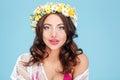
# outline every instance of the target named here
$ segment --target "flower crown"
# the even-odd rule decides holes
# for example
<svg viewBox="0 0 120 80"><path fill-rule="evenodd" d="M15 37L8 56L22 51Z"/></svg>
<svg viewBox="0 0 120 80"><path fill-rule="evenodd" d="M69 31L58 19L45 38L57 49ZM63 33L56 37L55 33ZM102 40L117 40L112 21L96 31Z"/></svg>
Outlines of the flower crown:
<svg viewBox="0 0 120 80"><path fill-rule="evenodd" d="M46 4L47 5L37 7L32 15L30 15L31 23L32 24L30 24L33 30L35 29L33 28L35 28L37 23L42 17L43 16L47 14L54 13L59 12L57 13L61 13L65 16L70 17L76 27L77 25L77 20L76 13L75 9L70 6L70 5L62 3L57 3L55 4L53 3L50 3Z"/></svg>

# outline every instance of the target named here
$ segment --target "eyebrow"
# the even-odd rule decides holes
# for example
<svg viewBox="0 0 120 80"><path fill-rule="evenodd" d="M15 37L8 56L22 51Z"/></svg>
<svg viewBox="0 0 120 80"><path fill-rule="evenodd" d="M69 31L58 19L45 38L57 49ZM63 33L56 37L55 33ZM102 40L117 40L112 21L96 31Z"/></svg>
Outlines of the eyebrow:
<svg viewBox="0 0 120 80"><path fill-rule="evenodd" d="M45 25L52 26L51 24L47 23L43 24ZM61 24L57 24L57 26L64 25L63 23L59 23Z"/></svg>
<svg viewBox="0 0 120 80"><path fill-rule="evenodd" d="M45 25L52 26L51 24L46 23L45 22L44 27Z"/></svg>
<svg viewBox="0 0 120 80"><path fill-rule="evenodd" d="M64 25L65 24L61 23L56 26Z"/></svg>

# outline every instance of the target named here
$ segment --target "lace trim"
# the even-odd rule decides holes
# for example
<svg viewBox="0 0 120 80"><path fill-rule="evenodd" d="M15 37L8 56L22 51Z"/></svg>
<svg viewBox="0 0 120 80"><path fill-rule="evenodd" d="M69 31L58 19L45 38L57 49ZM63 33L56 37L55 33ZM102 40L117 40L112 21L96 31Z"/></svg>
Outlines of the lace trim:
<svg viewBox="0 0 120 80"><path fill-rule="evenodd" d="M88 80L88 69L83 73L74 78L74 80Z"/></svg>
<svg viewBox="0 0 120 80"><path fill-rule="evenodd" d="M18 58L12 73L10 77L11 77L12 80L27 80L25 79L29 80L30 79L31 80L34 75L35 78L36 74L36 71L39 71L38 74L39 72L39 78L41 79L42 77L42 80L48 80L48 79L45 72L43 65L43 63L40 64L40 66L35 65L27 67L23 67L23 64L22 66L21 61L22 61L26 60L25 61L29 60L30 56L30 54L26 53L28 54L23 54L20 56L18 57L20 58ZM83 73L74 78L74 80L88 80L88 69ZM23 59L24 58L26 59Z"/></svg>

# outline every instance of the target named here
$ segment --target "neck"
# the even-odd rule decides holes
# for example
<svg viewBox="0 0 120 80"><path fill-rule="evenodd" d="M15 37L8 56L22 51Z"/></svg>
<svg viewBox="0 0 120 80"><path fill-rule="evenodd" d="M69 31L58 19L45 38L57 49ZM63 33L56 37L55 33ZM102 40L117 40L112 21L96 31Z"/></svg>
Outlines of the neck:
<svg viewBox="0 0 120 80"><path fill-rule="evenodd" d="M48 50L49 56L46 58L45 58L44 62L54 63L59 61L59 50Z"/></svg>
<svg viewBox="0 0 120 80"><path fill-rule="evenodd" d="M49 56L46 58L45 58L43 62L44 62L43 66L46 67L50 67L59 71L62 71L62 67L61 63L59 59L59 50L50 50L49 52L48 50Z"/></svg>

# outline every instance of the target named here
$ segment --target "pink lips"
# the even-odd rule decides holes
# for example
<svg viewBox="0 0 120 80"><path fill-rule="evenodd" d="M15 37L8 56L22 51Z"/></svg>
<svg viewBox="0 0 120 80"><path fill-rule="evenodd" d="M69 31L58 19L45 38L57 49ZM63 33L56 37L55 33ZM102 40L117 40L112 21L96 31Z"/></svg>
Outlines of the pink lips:
<svg viewBox="0 0 120 80"><path fill-rule="evenodd" d="M50 44L55 45L57 45L59 42L60 41L56 39L53 39L49 40Z"/></svg>

